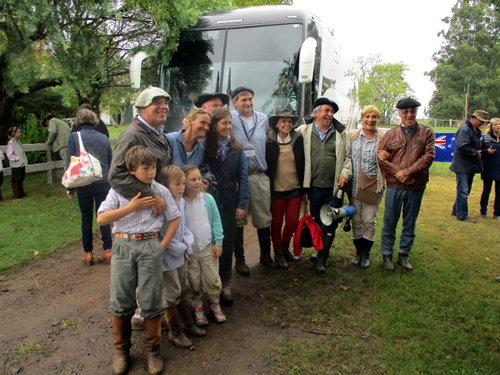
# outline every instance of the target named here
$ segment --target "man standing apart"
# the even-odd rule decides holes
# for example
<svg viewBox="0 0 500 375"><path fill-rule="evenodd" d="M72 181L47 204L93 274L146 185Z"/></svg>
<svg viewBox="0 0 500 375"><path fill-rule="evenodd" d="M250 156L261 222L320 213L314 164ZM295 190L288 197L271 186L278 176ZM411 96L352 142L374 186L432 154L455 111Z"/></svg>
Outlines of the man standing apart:
<svg viewBox="0 0 500 375"><path fill-rule="evenodd" d="M249 269L245 262L243 233L244 227L247 223L247 213L252 210L252 224L257 229L260 251L260 263L269 268L276 270L277 266L270 256L271 245L270 234L270 226L272 219L270 210L271 204L271 197L270 180L265 173L267 166L265 155L267 136L269 128L267 115L253 110L253 100L254 92L250 87L241 86L232 91L232 102L237 110L231 111L233 132L236 139L243 143L244 151L248 161L248 185L250 198L246 208L244 218L238 222L235 247L235 267L238 273L249 276Z"/></svg>
<svg viewBox="0 0 500 375"><path fill-rule="evenodd" d="M385 203L384 223L381 238L381 250L383 257L383 265L387 270L394 271L394 265L392 259L394 245L396 237L396 229L402 210L403 214L403 222L398 251L399 255L398 262L404 269L409 270L413 269L408 260L415 236L416 221L418 216L425 188L429 178L429 169L435 157L435 135L434 130L417 123L416 117L418 108L421 104L412 97L399 100L396 106L401 122L399 126L388 131L380 142L378 155L380 160L380 166L385 172L387 187Z"/></svg>
<svg viewBox="0 0 500 375"><path fill-rule="evenodd" d="M304 178L305 200L310 200L310 208L311 214L323 231L323 249L317 252L315 269L317 273L322 274L326 272L326 264L331 246L335 237L335 233L338 223L334 222L329 227L324 226L320 219L320 209L325 204L331 204L335 207L341 207L342 199L337 198L333 200L335 191L345 188L352 175L352 167L350 141L344 126L332 116L339 110L338 104L326 97L320 97L313 104L313 111L314 123L298 127L304 138L305 170Z"/></svg>
<svg viewBox="0 0 500 375"><path fill-rule="evenodd" d="M125 161L125 154L132 147L136 145L141 145L153 151L157 158L156 167L156 179L163 167L171 164L171 154L170 147L163 132L164 126L169 110L169 102L171 98L168 93L160 88L150 86L140 93L137 98L135 104L140 113L124 131L120 135L117 140L109 173L108 180L114 190L126 198L130 200L139 192L141 193L141 198L151 196L155 198L153 209L155 217L164 212L165 206L164 200L159 196L149 187L142 183L129 173Z"/></svg>
<svg viewBox="0 0 500 375"><path fill-rule="evenodd" d="M460 221L468 223L477 223L468 216L468 197L472 187L474 176L477 173L481 173L482 169L481 160L481 132L480 127L489 122L489 113L482 110L476 110L470 120L466 119L464 124L458 129L455 135L455 142L453 158L450 168L456 175L456 198L453 206L452 213Z"/></svg>
<svg viewBox="0 0 500 375"><path fill-rule="evenodd" d="M198 96L195 102L196 107L204 109L209 112L212 113L214 109L218 108L222 108L224 106L228 105L229 99L227 95L222 93L203 93Z"/></svg>
<svg viewBox="0 0 500 375"><path fill-rule="evenodd" d="M69 124L64 121L57 119L52 115L48 115L43 118L42 123L43 127L48 127L48 137L47 144L51 146L53 154L59 154L62 160L65 161L66 159L68 141L71 130Z"/></svg>

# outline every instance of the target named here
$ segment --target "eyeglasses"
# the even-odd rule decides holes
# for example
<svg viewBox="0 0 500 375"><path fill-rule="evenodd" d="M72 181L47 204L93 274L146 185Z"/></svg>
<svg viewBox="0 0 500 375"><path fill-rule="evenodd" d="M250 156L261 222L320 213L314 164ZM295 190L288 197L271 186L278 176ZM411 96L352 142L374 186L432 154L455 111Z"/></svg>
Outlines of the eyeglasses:
<svg viewBox="0 0 500 375"><path fill-rule="evenodd" d="M399 109L399 112L404 115L412 114L416 114L417 112L417 108L410 108L406 109Z"/></svg>

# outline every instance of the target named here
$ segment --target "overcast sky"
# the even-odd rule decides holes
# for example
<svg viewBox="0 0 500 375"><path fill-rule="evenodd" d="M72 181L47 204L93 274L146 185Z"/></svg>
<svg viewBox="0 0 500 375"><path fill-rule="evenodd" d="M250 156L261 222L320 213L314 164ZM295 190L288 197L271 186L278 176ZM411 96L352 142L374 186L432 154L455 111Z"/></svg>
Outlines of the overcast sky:
<svg viewBox="0 0 500 375"><path fill-rule="evenodd" d="M414 91L416 97L422 102L422 108L427 107L435 89L434 85L424 73L433 69L435 64L432 60L432 55L439 50L444 38L436 36L440 31L447 28L446 24L442 22L443 17L452 16L452 9L457 0L423 0L417 1L394 0L294 0L295 5L308 9L317 14L322 21L333 26L335 39L342 49L342 54L349 63L358 57L381 53L382 62L398 63L402 62L408 66L410 71L406 74L406 80Z"/></svg>

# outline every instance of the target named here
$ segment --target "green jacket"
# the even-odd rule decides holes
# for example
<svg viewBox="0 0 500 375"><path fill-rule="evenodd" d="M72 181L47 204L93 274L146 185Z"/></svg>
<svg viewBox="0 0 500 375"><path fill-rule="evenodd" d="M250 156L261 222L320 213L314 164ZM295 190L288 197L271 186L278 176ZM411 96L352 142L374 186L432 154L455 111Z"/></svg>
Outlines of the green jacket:
<svg viewBox="0 0 500 375"><path fill-rule="evenodd" d="M62 147L67 147L68 143L69 136L71 132L71 128L70 128L69 124L64 121L54 118L49 121L48 132L49 136L48 137L47 144L52 146L52 152L57 153Z"/></svg>

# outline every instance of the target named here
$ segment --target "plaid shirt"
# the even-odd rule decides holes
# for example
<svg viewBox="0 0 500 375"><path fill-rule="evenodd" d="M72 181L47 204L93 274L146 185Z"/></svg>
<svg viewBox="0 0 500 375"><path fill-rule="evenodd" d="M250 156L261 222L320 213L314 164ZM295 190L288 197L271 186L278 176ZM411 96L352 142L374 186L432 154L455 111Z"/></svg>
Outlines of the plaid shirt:
<svg viewBox="0 0 500 375"><path fill-rule="evenodd" d="M363 170L368 176L372 177L376 176L378 171L377 156L377 133L370 141L362 129L360 133L351 143L351 151L353 175L351 181L352 193L354 197L356 195L359 176L360 156L361 142L362 140L362 153L361 166Z"/></svg>

